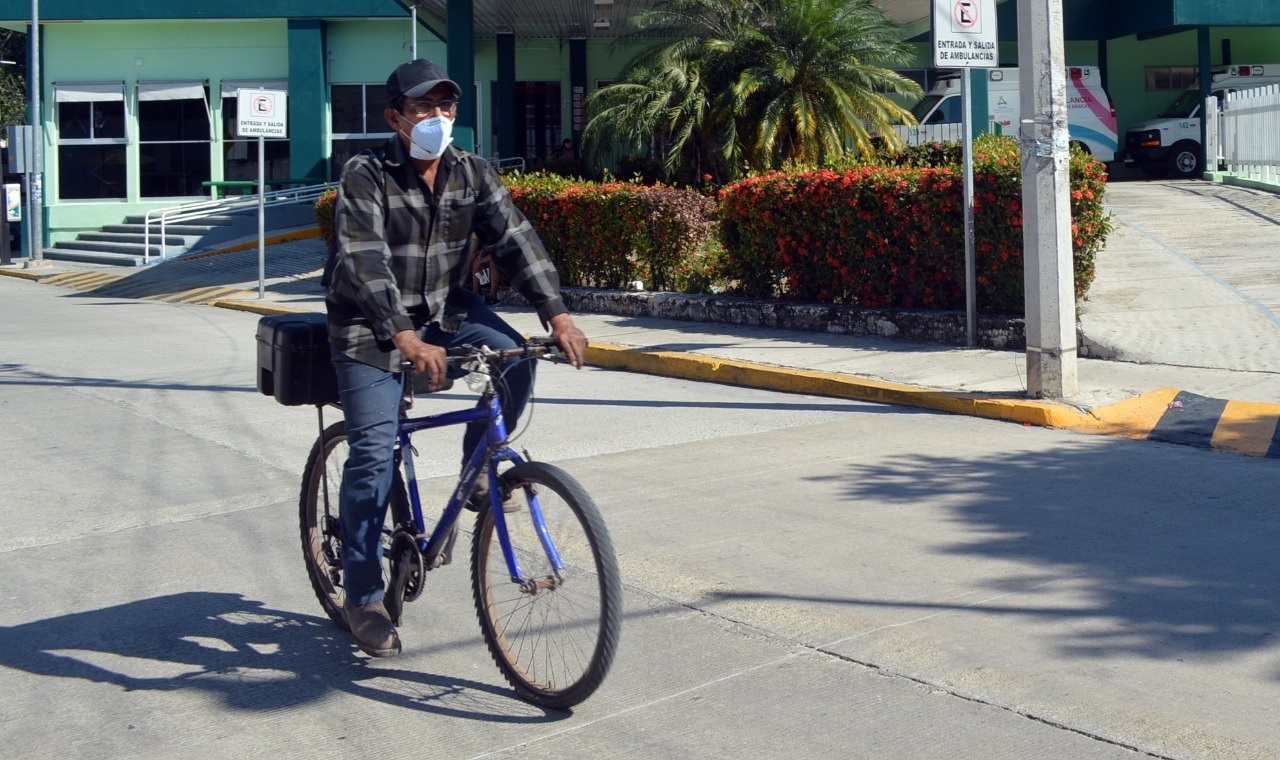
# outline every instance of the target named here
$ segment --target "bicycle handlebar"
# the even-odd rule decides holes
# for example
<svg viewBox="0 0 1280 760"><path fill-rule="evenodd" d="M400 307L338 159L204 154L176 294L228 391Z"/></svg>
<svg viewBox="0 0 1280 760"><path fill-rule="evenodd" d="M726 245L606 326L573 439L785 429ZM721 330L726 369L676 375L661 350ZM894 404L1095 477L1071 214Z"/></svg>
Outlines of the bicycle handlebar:
<svg viewBox="0 0 1280 760"><path fill-rule="evenodd" d="M558 341L552 336L535 336L527 339L525 345L513 348L496 350L483 346L464 345L450 348L445 351L450 368L457 369L472 361L478 360L494 366L514 358L545 358L555 362L563 361L565 357L559 346ZM407 361L401 361L402 371L412 371L412 363Z"/></svg>
<svg viewBox="0 0 1280 760"><path fill-rule="evenodd" d="M513 358L547 358L554 361L563 359L565 354L560 350L557 340L551 336L536 336L526 340L525 345L513 348L494 350L484 346L465 345L447 349L447 356L451 365L457 366L474 359L480 359L490 363L497 364Z"/></svg>

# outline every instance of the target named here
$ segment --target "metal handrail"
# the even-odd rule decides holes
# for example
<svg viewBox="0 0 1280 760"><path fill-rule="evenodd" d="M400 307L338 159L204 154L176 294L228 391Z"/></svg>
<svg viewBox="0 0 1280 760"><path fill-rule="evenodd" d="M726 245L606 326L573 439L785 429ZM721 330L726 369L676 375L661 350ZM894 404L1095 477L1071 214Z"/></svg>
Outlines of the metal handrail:
<svg viewBox="0 0 1280 760"><path fill-rule="evenodd" d="M167 259L166 240L166 224L205 218L221 214L258 208L260 198L256 195L240 196L221 200L199 201L161 209L152 209L144 215L144 264L150 264L150 250L149 243L153 214L160 224L161 253L160 257L162 261ZM275 206L315 200L331 185L325 183L266 192L262 198L264 206Z"/></svg>
<svg viewBox="0 0 1280 760"><path fill-rule="evenodd" d="M500 172L512 170L516 170L522 172L526 171L526 159L522 157L495 158L489 160L496 171Z"/></svg>

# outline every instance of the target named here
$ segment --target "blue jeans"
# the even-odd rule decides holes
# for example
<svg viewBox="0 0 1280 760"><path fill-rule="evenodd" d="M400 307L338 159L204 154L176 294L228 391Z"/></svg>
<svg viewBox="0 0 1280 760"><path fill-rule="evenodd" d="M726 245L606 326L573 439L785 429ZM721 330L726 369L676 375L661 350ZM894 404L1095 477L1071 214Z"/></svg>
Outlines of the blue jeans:
<svg viewBox="0 0 1280 760"><path fill-rule="evenodd" d="M393 480L394 462L393 455L402 390L401 376L354 360L333 350L334 361L350 450L340 489L339 504L345 594L351 604L363 605L382 598L384 591L381 564L381 536ZM447 347L464 344L485 345L493 349L510 348L522 344L522 337L479 299L475 299L457 334L429 328L423 338L426 342ZM505 388L499 384L501 407L509 430L515 426L531 394L534 375L534 362L519 362L505 372ZM475 446L483 440L487 423L470 423L464 435L462 458L464 462Z"/></svg>

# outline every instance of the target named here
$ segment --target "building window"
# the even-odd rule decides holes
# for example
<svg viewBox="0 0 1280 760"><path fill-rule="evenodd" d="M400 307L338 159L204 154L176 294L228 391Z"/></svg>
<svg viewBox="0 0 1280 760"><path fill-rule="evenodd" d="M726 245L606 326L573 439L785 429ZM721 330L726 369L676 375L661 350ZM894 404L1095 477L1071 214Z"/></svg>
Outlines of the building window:
<svg viewBox="0 0 1280 760"><path fill-rule="evenodd" d="M223 180L258 180L258 137L238 138L238 94L241 89L262 89L287 92L288 86L287 80L228 80L221 83L221 104L223 152ZM263 144L265 157L264 174L266 179L290 179L290 143L288 139L265 138Z"/></svg>
<svg viewBox="0 0 1280 760"><path fill-rule="evenodd" d="M1145 70L1146 76L1146 91L1182 91L1196 84L1198 77L1198 68L1194 66L1147 66Z"/></svg>
<svg viewBox="0 0 1280 760"><path fill-rule="evenodd" d="M515 86L516 104L515 110L516 124L516 155L528 158L544 159L550 157L553 151L560 146L562 138L561 111L561 83L557 81L517 81Z"/></svg>
<svg viewBox="0 0 1280 760"><path fill-rule="evenodd" d="M339 178L346 162L352 157L367 149L379 147L394 134L384 116L384 111L388 106L385 91L385 84L333 84L331 88L331 159L332 177Z"/></svg>
<svg viewBox="0 0 1280 760"><path fill-rule="evenodd" d="M138 82L138 111L140 166L140 195L144 198L197 196L207 193L202 183L211 179L211 116L208 103L208 87L203 83L165 82Z"/></svg>
<svg viewBox="0 0 1280 760"><path fill-rule="evenodd" d="M127 194L125 106L123 82L55 85L56 116L58 125L58 196L60 200L99 199L125 199Z"/></svg>

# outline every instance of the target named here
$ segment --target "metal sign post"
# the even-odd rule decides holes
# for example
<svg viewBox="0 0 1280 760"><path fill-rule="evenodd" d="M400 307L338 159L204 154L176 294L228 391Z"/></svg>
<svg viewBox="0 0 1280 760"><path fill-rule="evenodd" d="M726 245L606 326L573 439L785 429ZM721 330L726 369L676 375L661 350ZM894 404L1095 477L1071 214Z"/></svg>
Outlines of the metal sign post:
<svg viewBox="0 0 1280 760"><path fill-rule="evenodd" d="M237 94L237 133L239 137L258 136L258 241L259 299L265 299L265 138L269 136L281 138L287 137L287 92L261 89L240 89Z"/></svg>
<svg viewBox="0 0 1280 760"><path fill-rule="evenodd" d="M960 68L962 73L963 132L964 224L966 291L967 343L970 348L976 346L976 264L974 250L974 195L972 147L973 130L970 68L998 68L998 39L995 0L933 0L933 61L936 68Z"/></svg>

